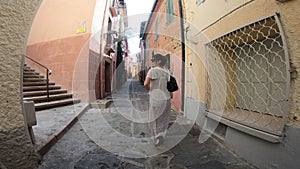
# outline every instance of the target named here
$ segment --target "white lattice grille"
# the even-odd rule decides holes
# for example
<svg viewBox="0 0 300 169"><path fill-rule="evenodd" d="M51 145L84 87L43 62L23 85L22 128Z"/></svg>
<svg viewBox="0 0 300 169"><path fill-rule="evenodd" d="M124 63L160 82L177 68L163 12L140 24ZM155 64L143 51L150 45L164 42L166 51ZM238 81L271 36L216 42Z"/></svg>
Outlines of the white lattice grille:
<svg viewBox="0 0 300 169"><path fill-rule="evenodd" d="M208 76L208 87L207 91L209 111L223 116L230 119L250 126L262 130L275 134L281 134L288 109L289 71L288 73L289 62L286 58L285 53L286 48L284 45L280 30L275 15L241 28L212 41L206 45L206 50L207 56L206 60Z"/></svg>

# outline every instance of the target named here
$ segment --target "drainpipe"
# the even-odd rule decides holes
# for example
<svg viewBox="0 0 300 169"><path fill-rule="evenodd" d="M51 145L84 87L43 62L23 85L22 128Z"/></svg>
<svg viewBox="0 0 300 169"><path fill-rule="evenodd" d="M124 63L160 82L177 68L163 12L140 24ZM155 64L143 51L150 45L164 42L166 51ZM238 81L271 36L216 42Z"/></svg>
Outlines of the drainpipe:
<svg viewBox="0 0 300 169"><path fill-rule="evenodd" d="M182 73L181 90L182 88L181 93L181 110L184 111L184 106L185 90L185 41L184 28L183 13L182 4L182 0L178 0L179 10L180 20L181 36L181 45L182 53L182 57L181 62L182 60Z"/></svg>

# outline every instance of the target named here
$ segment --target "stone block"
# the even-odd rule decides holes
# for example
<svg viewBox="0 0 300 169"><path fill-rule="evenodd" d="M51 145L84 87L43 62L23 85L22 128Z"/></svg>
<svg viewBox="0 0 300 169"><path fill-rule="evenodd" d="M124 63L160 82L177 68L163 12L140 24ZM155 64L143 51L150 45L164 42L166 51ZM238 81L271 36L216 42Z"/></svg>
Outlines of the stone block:
<svg viewBox="0 0 300 169"><path fill-rule="evenodd" d="M35 108L34 103L33 101L24 101L24 107L25 119L27 123L28 126L31 127L37 124L36 116L35 112Z"/></svg>
<svg viewBox="0 0 300 169"><path fill-rule="evenodd" d="M89 105L93 108L100 109L106 109L112 102L112 100L108 99L106 100L97 100Z"/></svg>

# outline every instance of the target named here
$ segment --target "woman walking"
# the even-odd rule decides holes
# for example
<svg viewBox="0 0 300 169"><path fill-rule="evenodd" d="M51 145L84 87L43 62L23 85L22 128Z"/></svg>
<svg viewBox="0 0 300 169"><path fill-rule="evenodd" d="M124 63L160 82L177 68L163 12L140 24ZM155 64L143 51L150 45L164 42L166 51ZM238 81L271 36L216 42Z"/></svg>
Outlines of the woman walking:
<svg viewBox="0 0 300 169"><path fill-rule="evenodd" d="M159 54L154 54L151 60L153 66L148 72L145 80L144 85L149 91L150 100L149 113L150 120L149 122L151 133L153 137L155 146L157 146L161 144L166 134L170 117L171 107L170 99L172 98L172 94L167 89L167 82L170 75L169 71L164 68L166 64L167 58Z"/></svg>

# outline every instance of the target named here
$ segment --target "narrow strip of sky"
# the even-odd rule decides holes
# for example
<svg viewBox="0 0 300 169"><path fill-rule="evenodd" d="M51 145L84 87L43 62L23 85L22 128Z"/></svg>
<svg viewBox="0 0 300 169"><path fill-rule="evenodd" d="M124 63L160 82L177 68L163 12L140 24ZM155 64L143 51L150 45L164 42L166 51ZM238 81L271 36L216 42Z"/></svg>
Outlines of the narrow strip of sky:
<svg viewBox="0 0 300 169"><path fill-rule="evenodd" d="M150 13L153 6L155 0L125 0L125 2L127 6L127 12L128 16L133 15L145 13Z"/></svg>
<svg viewBox="0 0 300 169"><path fill-rule="evenodd" d="M127 12L129 28L129 38L128 40L130 53L133 54L139 52L139 40L140 24L141 22L146 21L148 20L150 12L151 12L155 0L125 0L125 1L127 8ZM131 37L130 35L131 33Z"/></svg>

